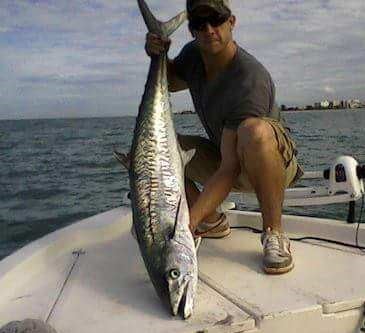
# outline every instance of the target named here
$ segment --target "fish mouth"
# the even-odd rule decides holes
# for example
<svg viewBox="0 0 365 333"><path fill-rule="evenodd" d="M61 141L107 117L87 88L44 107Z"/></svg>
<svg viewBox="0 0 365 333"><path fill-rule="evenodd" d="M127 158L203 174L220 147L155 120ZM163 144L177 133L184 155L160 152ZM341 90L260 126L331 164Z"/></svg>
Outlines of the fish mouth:
<svg viewBox="0 0 365 333"><path fill-rule="evenodd" d="M175 316L179 314L185 319L189 318L192 314L193 310L193 296L191 284L190 280L183 283L178 290L170 290L170 303L172 315Z"/></svg>

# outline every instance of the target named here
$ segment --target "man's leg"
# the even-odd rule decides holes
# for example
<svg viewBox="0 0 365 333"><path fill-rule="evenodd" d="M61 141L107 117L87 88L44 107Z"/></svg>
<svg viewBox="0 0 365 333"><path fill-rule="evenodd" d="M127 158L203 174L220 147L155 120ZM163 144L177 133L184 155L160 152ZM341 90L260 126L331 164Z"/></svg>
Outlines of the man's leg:
<svg viewBox="0 0 365 333"><path fill-rule="evenodd" d="M198 198L201 193L195 184L189 177L196 178L196 181L204 184L207 179L214 173L220 162L220 156L218 151L209 140L198 136L182 135L178 135L178 139L181 146L184 150L196 149L196 152L193 158L186 167L185 185L185 189L189 208L191 208ZM214 211L213 213L205 218L200 230L202 237L206 237L219 238L227 236L230 232L229 226L227 221L225 215ZM130 166L130 158L129 154L121 153L114 150L114 155L119 162L128 170Z"/></svg>
<svg viewBox="0 0 365 333"><path fill-rule="evenodd" d="M186 167L185 186L186 194L189 207L190 209L198 199L200 192L195 182L204 185L206 182L216 170L220 163L220 151L208 140L199 136L183 135L178 135L179 142L183 150L188 150L195 149L195 155ZM202 237L219 238L227 236L230 232L228 223L224 214L215 211L204 219L204 221L195 232Z"/></svg>
<svg viewBox="0 0 365 333"><path fill-rule="evenodd" d="M281 219L285 185L285 165L283 157L280 151L276 135L271 125L262 119L254 118L250 118L241 125L238 130L238 137L237 152L240 159L243 170L247 175L250 182L253 187L259 201L262 214L264 231L261 238L264 249L264 253L263 264L265 272L272 274L278 274L285 273L291 270L294 266L290 250L290 245L288 237L283 233Z"/></svg>
<svg viewBox="0 0 365 333"><path fill-rule="evenodd" d="M185 180L185 187L188 204L189 208L191 208L198 198L200 194L200 192L195 183L186 177ZM207 223L214 223L220 218L221 214L215 211L215 212L206 218L205 221Z"/></svg>
<svg viewBox="0 0 365 333"><path fill-rule="evenodd" d="M261 209L264 229L270 228L277 231L282 232L281 222L282 208L285 186L285 169L283 159L278 149L278 146L274 131L268 123L258 118L250 118L241 125L238 130L238 140L237 149L241 164L246 169L242 172L246 172L249 180L256 193Z"/></svg>

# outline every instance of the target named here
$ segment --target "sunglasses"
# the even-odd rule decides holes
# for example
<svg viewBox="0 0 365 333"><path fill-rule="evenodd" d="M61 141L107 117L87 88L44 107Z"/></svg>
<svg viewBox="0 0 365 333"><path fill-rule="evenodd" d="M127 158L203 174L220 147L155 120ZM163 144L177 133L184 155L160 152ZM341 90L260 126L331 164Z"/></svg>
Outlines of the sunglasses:
<svg viewBox="0 0 365 333"><path fill-rule="evenodd" d="M221 25L227 21L231 15L213 14L208 16L202 17L197 16L195 17L191 17L189 21L189 26L191 30L201 31L205 30L206 26L208 23L213 27L217 27Z"/></svg>

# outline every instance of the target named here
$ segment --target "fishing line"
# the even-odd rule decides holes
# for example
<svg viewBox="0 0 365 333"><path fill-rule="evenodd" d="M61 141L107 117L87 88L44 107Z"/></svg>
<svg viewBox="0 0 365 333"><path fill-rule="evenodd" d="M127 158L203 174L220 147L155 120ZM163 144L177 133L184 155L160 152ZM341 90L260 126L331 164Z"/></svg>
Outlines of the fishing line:
<svg viewBox="0 0 365 333"><path fill-rule="evenodd" d="M321 241L325 242L339 245L358 249L365 253L365 246L360 246L358 237L359 237L360 224L362 224L362 215L364 211L365 201L365 195L363 192L362 198L362 202L359 216L355 236L355 244L352 244L333 240L324 238L308 236L297 238L290 238L290 240L297 241L312 240ZM233 229L246 229L251 231L255 233L262 233L263 230L247 226L243 226L241 227L230 227ZM365 178L365 165L364 165L357 168L357 175L360 180Z"/></svg>
<svg viewBox="0 0 365 333"><path fill-rule="evenodd" d="M50 318L54 312L55 309L62 295L67 283L68 282L75 267L75 266L79 260L80 256L85 254L85 251L82 249L80 249L76 251L71 252L73 253L71 254L75 257L71 267L65 279L57 296L55 301L52 306L49 312L45 321L47 323L49 322Z"/></svg>
<svg viewBox="0 0 365 333"><path fill-rule="evenodd" d="M339 245L354 248L356 248L364 252L365 248L364 246L360 246L358 242L358 233L359 227L361 223L361 219L364 206L364 195L362 199L362 204L359 218L358 223L356 235L356 244L352 244L334 240L318 237L307 236L299 237L295 238L295 237L288 238L293 241L315 240ZM262 229L246 226L237 226L235 227L231 227L231 229L244 229L252 231L254 233L262 233Z"/></svg>

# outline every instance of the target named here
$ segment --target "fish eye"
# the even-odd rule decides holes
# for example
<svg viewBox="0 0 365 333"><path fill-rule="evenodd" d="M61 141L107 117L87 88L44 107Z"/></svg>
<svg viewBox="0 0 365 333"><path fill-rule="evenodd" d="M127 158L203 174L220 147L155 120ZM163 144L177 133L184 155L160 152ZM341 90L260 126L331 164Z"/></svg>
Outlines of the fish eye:
<svg viewBox="0 0 365 333"><path fill-rule="evenodd" d="M169 277L175 280L179 278L180 275L180 271L177 269L171 269L169 272Z"/></svg>

